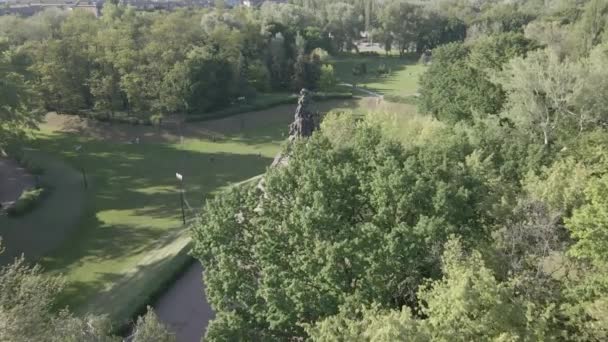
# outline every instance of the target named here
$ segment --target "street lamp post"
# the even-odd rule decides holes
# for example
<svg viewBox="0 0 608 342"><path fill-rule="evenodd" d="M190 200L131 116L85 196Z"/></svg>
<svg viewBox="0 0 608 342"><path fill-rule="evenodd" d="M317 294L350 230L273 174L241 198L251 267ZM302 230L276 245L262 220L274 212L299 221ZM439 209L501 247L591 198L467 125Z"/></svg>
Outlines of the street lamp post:
<svg viewBox="0 0 608 342"><path fill-rule="evenodd" d="M78 145L74 147L76 151L79 155L80 157L80 169L83 179L83 184L85 189L89 188L88 187L88 183L86 173L84 166L82 159L81 149L82 151L82 145Z"/></svg>
<svg viewBox="0 0 608 342"><path fill-rule="evenodd" d="M184 194L183 177L181 174L177 173L176 174L176 178L179 180L180 184L180 200L181 210L183 223L185 226L186 222L185 214L184 201Z"/></svg>

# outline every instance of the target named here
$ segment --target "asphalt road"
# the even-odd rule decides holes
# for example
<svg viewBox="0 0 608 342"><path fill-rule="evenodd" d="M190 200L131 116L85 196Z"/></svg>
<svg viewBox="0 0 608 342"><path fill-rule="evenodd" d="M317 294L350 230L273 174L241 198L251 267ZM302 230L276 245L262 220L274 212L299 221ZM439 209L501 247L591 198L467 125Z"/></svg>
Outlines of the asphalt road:
<svg viewBox="0 0 608 342"><path fill-rule="evenodd" d="M209 321L214 318L214 314L205 297L202 281L202 266L197 260L169 289L157 302L154 306L155 311L159 317L176 335L178 342L199 342L204 334Z"/></svg>
<svg viewBox="0 0 608 342"><path fill-rule="evenodd" d="M26 170L13 160L6 158L0 157L0 204L7 204L16 200L21 194L24 189L34 186L34 177L28 174Z"/></svg>

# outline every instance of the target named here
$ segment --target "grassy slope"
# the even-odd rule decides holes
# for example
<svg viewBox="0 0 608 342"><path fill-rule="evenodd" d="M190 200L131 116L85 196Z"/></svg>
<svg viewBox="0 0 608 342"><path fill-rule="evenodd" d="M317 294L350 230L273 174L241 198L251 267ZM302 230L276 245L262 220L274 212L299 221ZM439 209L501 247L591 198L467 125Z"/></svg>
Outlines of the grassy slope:
<svg viewBox="0 0 608 342"><path fill-rule="evenodd" d="M77 128L73 133L58 129L57 125L43 126L36 143L32 147L37 155L68 165L70 184L76 185L73 192L64 192L62 197L47 201L42 206L51 206L46 216L32 216L28 224L32 234L50 234L58 238L48 248L57 247L56 251L41 260L48 271L64 274L69 282L62 301L78 312L109 314L115 322L122 323L129 319L141 305L187 262L186 252L189 241L186 231L181 223L178 186L174 172L183 173L187 200L192 208L200 208L206 196L228 185L262 173L279 149L296 106L290 105L198 124L190 124L182 128L183 142L177 136L156 133L152 127L98 124L94 127ZM46 224L53 211L58 217L67 212L80 212L75 222L60 226ZM337 107L357 107L355 102L331 101L319 105L320 110ZM76 171L82 164L86 169L90 185L86 192L82 191L80 175ZM136 135L141 137L141 144L128 144ZM82 145L82 155L76 155L74 145ZM210 135L218 137L211 141Z"/></svg>
<svg viewBox="0 0 608 342"><path fill-rule="evenodd" d="M425 69L415 58L400 58L396 56L390 56L372 57L352 55L346 55L332 59L339 82L353 83L386 95L404 97L412 96L417 93L418 79ZM361 63L367 63L367 75L363 77L356 77L351 73L354 66ZM377 76L376 71L381 64L386 65L392 72L386 76Z"/></svg>

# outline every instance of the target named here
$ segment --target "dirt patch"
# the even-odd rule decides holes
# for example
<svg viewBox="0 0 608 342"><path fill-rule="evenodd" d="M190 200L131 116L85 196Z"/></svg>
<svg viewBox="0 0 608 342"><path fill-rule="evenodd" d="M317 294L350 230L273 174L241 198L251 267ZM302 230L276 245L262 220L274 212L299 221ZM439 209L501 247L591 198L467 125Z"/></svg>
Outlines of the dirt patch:
<svg viewBox="0 0 608 342"><path fill-rule="evenodd" d="M19 198L24 189L33 187L35 184L35 178L16 162L10 159L0 157L0 203L3 209Z"/></svg>

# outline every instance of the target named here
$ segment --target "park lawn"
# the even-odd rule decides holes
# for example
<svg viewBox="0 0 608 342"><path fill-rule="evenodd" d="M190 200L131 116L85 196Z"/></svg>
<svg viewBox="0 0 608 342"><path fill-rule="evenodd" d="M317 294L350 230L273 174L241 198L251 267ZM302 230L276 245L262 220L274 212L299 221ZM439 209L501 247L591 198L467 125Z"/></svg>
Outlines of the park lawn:
<svg viewBox="0 0 608 342"><path fill-rule="evenodd" d="M339 82L343 82L351 84L356 84L370 90L384 95L388 97L399 98L405 98L415 96L418 91L418 85L419 79L426 69L426 67L418 62L418 58L414 57L407 57L401 58L393 55L385 56L364 56L349 54L332 58L331 62L334 66L336 73ZM365 62L367 66L367 74L364 76L353 76L352 71L354 66ZM381 64L386 65L391 71L389 75L385 76L379 76L376 72Z"/></svg>
<svg viewBox="0 0 608 342"><path fill-rule="evenodd" d="M267 110L237 115L228 118L157 131L153 127L91 122L81 127L77 118L71 118L69 123L50 122L42 126L30 148L32 155L59 161L69 172L71 192L53 192L64 197L44 202L33 212L42 211L45 215L32 216L28 223L33 234L46 234L57 237L45 247L52 251L39 260L50 273L64 275L68 283L60 301L78 313L107 314L118 327L126 323L172 280L191 259L187 256L189 237L181 221L179 186L174 173L179 172L184 176L185 197L188 203L187 215L189 219L201 208L206 198L229 185L263 173L279 150L287 134L288 125L293 119L294 105L286 105ZM330 101L317 104L321 112L335 107L354 108L360 105L355 101ZM66 212L73 212L76 219L67 225L51 223L48 216L61 216ZM84 190L80 171L83 166L90 186ZM22 247L26 254L37 246L31 245ZM128 143L136 137L140 137L140 144ZM83 146L79 153L74 149L77 145Z"/></svg>
<svg viewBox="0 0 608 342"><path fill-rule="evenodd" d="M205 130L214 132L221 137L216 139L194 137L195 130L185 133L184 139L155 140L142 135L141 144L130 144L128 131L133 130L132 139L151 127L116 125L108 128L108 136L87 137L79 133L59 132L55 127L43 126L37 141L32 147L39 153L62 160L77 170L83 165L90 183L84 198L84 213L77 227L59 248L41 261L48 271L65 274L68 283L62 302L80 313L88 312L110 315L115 322L121 323L129 319L134 312L170 274L184 262L183 251L188 246L188 237L182 224L179 197L179 187L175 175L176 171L183 174L187 200L192 209L188 209L188 217L202 206L204 199L210 194L229 184L263 173L280 147L282 140L281 133L292 118L292 109L259 114L257 120L221 120L207 124ZM77 144L83 147L79 155L74 149ZM40 229L47 229L44 222L38 222ZM66 205L62 210L72 210L65 201ZM104 134L97 129L92 129L98 134Z"/></svg>

